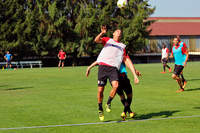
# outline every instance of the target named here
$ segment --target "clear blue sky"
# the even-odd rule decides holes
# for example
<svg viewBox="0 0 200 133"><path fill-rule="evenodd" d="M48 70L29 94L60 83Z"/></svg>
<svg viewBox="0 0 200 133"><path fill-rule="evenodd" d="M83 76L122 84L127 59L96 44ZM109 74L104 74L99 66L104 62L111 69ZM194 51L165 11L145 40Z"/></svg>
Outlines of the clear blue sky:
<svg viewBox="0 0 200 133"><path fill-rule="evenodd" d="M200 0L149 0L149 3L154 7L156 7L156 9L154 13L151 17L200 17Z"/></svg>

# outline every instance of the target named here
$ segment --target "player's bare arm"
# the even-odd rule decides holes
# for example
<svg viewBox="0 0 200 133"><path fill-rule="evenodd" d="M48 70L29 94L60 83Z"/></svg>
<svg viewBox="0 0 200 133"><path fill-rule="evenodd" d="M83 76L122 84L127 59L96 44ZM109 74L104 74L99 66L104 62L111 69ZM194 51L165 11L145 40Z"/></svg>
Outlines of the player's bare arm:
<svg viewBox="0 0 200 133"><path fill-rule="evenodd" d="M97 35L94 41L97 43L102 43L102 37L107 31L107 30L106 26L102 26L101 29L101 33Z"/></svg>
<svg viewBox="0 0 200 133"><path fill-rule="evenodd" d="M126 57L123 59L125 64L131 71L134 77L134 83L137 84L139 83L139 80L137 76L135 68L132 62L129 57Z"/></svg>
<svg viewBox="0 0 200 133"><path fill-rule="evenodd" d="M91 69L95 66L98 65L98 62L94 61L96 62L94 62L89 66L88 67L86 71L86 77L88 77Z"/></svg>
<svg viewBox="0 0 200 133"><path fill-rule="evenodd" d="M186 49L185 55L186 53L186 58L184 63L184 67L185 67L189 57L188 51Z"/></svg>

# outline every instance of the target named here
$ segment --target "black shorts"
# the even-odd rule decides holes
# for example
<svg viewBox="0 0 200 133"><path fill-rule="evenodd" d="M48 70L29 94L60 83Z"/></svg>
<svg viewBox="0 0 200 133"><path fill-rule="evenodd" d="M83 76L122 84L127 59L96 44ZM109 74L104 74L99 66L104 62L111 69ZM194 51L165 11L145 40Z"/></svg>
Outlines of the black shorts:
<svg viewBox="0 0 200 133"><path fill-rule="evenodd" d="M167 64L168 63L168 59L167 58L163 58L162 60L163 64Z"/></svg>
<svg viewBox="0 0 200 133"><path fill-rule="evenodd" d="M6 62L8 66L9 65L11 64L11 60L7 60Z"/></svg>
<svg viewBox="0 0 200 133"><path fill-rule="evenodd" d="M184 66L180 65L176 65L175 63L174 72L173 73L178 76L180 75L183 70Z"/></svg>
<svg viewBox="0 0 200 133"><path fill-rule="evenodd" d="M126 95L133 93L132 92L132 87L130 81L126 75L127 74L120 74L119 79L119 86L117 90L117 94L121 96L122 95L123 95L125 91Z"/></svg>
<svg viewBox="0 0 200 133"><path fill-rule="evenodd" d="M109 79L110 83L113 81L117 81L119 80L119 76L118 69L115 67L107 66L103 65L99 65L98 74L98 86L105 86L107 82L107 79Z"/></svg>
<svg viewBox="0 0 200 133"><path fill-rule="evenodd" d="M66 61L64 59L59 59L61 60L58 62L63 63Z"/></svg>

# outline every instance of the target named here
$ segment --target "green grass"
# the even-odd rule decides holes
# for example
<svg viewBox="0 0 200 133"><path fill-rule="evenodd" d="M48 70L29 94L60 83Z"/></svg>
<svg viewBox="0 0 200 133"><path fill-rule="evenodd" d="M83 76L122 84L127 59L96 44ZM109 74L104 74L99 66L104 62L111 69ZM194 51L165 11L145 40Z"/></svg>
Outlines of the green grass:
<svg viewBox="0 0 200 133"><path fill-rule="evenodd" d="M0 128L27 127L35 126L58 125L69 124L92 123L99 122L97 111L97 66L91 71L91 75L87 78L85 76L86 67L66 67L60 70L57 68L42 68L10 70L4 70L0 71ZM129 77L132 83L133 87L134 96L132 105L132 109L137 113L135 120L147 119L166 118L184 116L200 115L200 72L199 70L200 62L189 62L187 66L184 70L185 77L188 81L185 92L180 93L176 93L178 86L176 82L171 77L171 73L161 74L162 68L161 64L136 64L135 67L142 72L142 76L140 79L140 84L136 85L133 84L133 76L129 73ZM40 128L13 130L0 130L0 133L81 133L103 133L101 132L110 133L114 132L119 133L127 132L142 133L146 132L151 133L200 133L200 118L196 117L197 118L184 118L144 121L134 121L103 124L88 125L65 127L58 127ZM120 121L120 115L123 110L123 108L118 96L116 96L112 103L112 113L105 113L105 121ZM107 84L104 94L104 106L108 97L111 86Z"/></svg>

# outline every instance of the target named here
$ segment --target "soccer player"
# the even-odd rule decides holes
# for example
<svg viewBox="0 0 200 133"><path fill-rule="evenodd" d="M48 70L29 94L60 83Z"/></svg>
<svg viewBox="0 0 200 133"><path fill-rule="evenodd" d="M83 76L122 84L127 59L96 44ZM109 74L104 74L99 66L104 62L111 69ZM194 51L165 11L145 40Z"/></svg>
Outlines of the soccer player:
<svg viewBox="0 0 200 133"><path fill-rule="evenodd" d="M106 84L108 78L112 86L112 89L111 89L109 98L107 103L107 107L110 108L110 104L114 97L115 97L118 86L118 82L119 78L118 75L118 71L120 67L122 61L127 62L129 62L129 58L128 60L125 50L126 45L122 43L119 42L121 38L122 33L120 29L115 30L113 34L113 38L106 37L102 37L107 31L106 26L102 26L101 29L101 33L97 35L94 41L97 43L102 43L104 46L99 55L97 59L98 65L99 63L98 76L98 92L97 96L98 98L99 114L99 118L101 121L104 120L104 117L102 104L103 98L104 87ZM139 81L135 73L134 79L137 84Z"/></svg>
<svg viewBox="0 0 200 133"><path fill-rule="evenodd" d="M165 69L166 70L165 68L167 67L169 70L169 72L171 72L171 68L167 65L169 54L169 50L163 42L162 48L163 46L161 53L162 57L161 55L161 61L163 65L163 72L160 73L166 73Z"/></svg>
<svg viewBox="0 0 200 133"><path fill-rule="evenodd" d="M61 49L58 54L57 57L58 55L59 61L58 67L60 68L61 63L62 65L62 69L64 67L64 63L66 58L66 53L62 50L64 49Z"/></svg>
<svg viewBox="0 0 200 133"><path fill-rule="evenodd" d="M125 120L127 115L126 116L127 111L132 119L134 116L134 112L132 112L131 108L130 108L132 100L132 87L130 83L130 81L127 76L127 73L126 68L124 63L122 63L120 67L119 74L119 86L117 90L117 93L120 97L121 101L124 106L124 110L121 115L122 119ZM92 68L98 64L96 61L93 63L87 68L86 75L88 78L91 68ZM141 73L140 72L135 70L135 68L131 69L136 71L134 72L139 76L141 76ZM106 111L109 112L111 111L110 108L106 108ZM126 94L126 98L124 94L124 92ZM130 67L134 67L133 65ZM133 71L132 74L134 74ZM131 63L133 62L128 62ZM127 65L129 65L128 63Z"/></svg>
<svg viewBox="0 0 200 133"><path fill-rule="evenodd" d="M177 37L173 39L174 46L172 48L172 53L171 57L174 57L175 63L174 71L172 75L172 78L177 81L180 87L181 88L177 91L175 92L180 92L184 91L184 88L181 78L179 77L183 70L185 65L186 65L188 58L189 54L188 56L188 52L186 48L186 47L183 46L183 42L180 43Z"/></svg>
<svg viewBox="0 0 200 133"><path fill-rule="evenodd" d="M13 59L12 53L11 55L9 51L7 51L4 57L4 58L6 61L6 68L11 68L12 67L11 63L12 57Z"/></svg>
<svg viewBox="0 0 200 133"><path fill-rule="evenodd" d="M178 35L176 36L180 45L184 45L182 46L186 48L184 49L187 49L187 47L185 43L181 41L180 36ZM185 87L187 83L187 82L184 77L183 75L183 71L180 75L182 80L183 86L184 89ZM175 45L174 43L173 47Z"/></svg>

